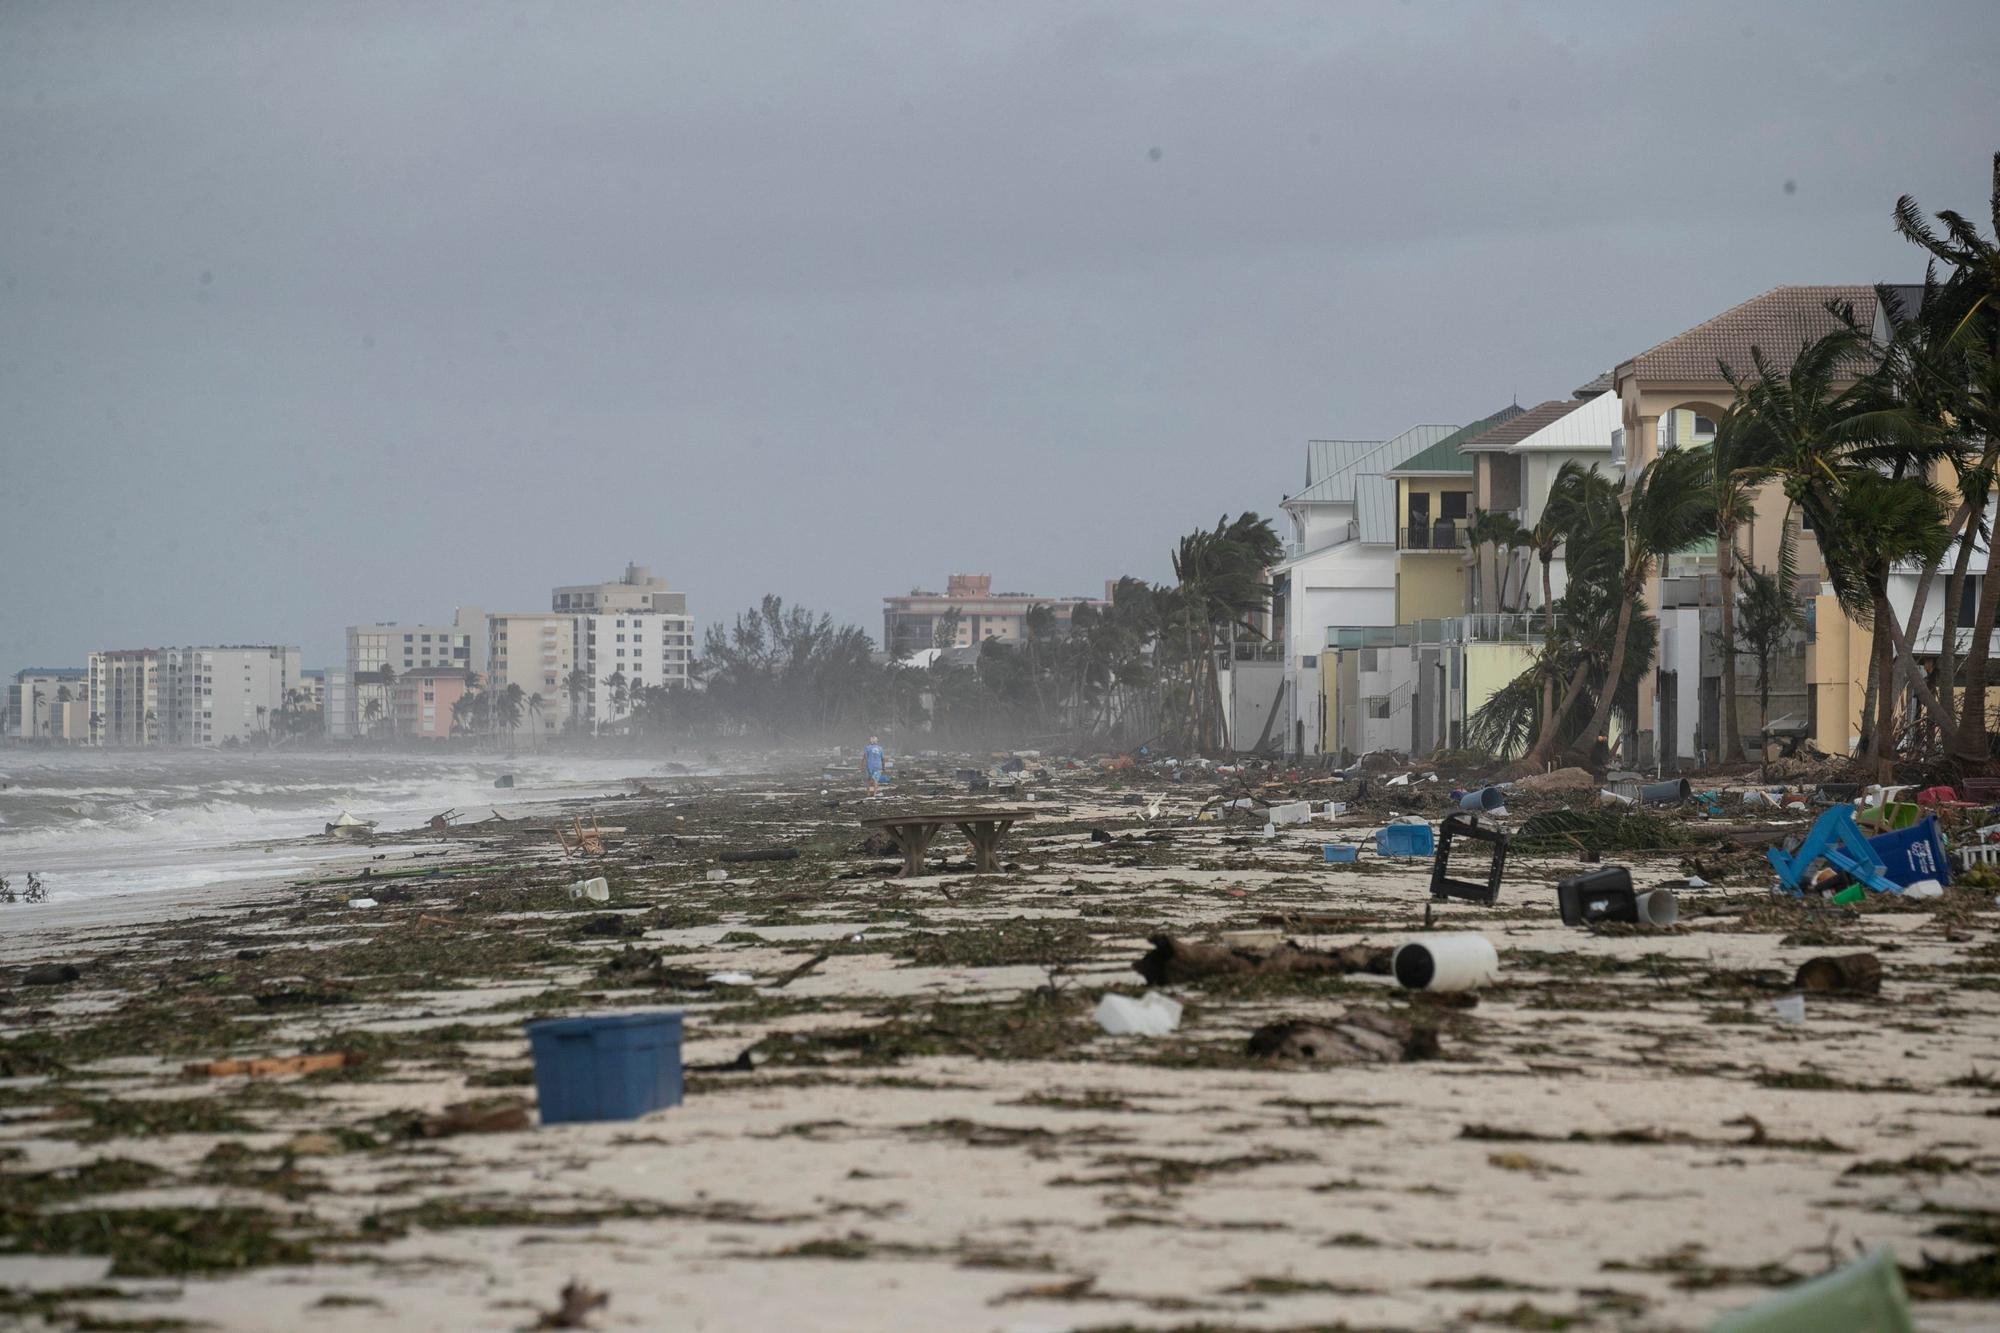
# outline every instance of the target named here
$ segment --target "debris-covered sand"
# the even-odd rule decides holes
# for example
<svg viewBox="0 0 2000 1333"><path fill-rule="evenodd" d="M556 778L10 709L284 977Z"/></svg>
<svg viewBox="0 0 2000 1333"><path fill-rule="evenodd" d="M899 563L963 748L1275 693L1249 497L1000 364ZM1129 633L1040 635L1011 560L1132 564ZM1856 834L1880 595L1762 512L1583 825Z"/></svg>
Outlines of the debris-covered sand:
<svg viewBox="0 0 2000 1333"><path fill-rule="evenodd" d="M1103 992L1143 993L1135 966L1161 934L1260 954L1284 941L1359 959L1422 928L1428 863L1323 865L1318 846L1437 796L1382 792L1342 817L1261 834L1261 814L1192 823L1217 788L1075 769L1025 781L1039 816L1007 837L999 876L958 869L907 880L858 822L886 806L812 774L698 781L594 807L611 840L587 872L563 863L545 822L459 828L451 859L421 859L394 837L355 852L370 879L67 911L60 902L0 913L0 1322L32 1328L475 1329L550 1327L760 1329L1691 1328L1879 1244L1894 1248L1926 1328L1991 1328L2000 1287L2000 915L1990 889L1832 909L1770 896L1753 848L1699 845L1625 860L1642 887L1702 872L1671 931L1563 928L1551 886L1581 867L1576 848L1513 855L1497 906L1440 905L1439 928L1484 931L1501 950L1502 976L1469 1006L1409 995L1369 969L1253 968L1172 985L1182 1024L1167 1038L1102 1036L1090 1014ZM685 1011L686 1104L633 1122L534 1127L525 1018L660 1007ZM1289 1019L1426 1037L1379 1062L1328 1064L1251 1033ZM1803 1026L1782 1024L1771 1007L1810 957L1859 952L1880 958L1878 996L1808 995ZM191 1062L329 1053L346 1061L299 1077L189 1076ZM968 800L942 760L898 791ZM714 882L720 852L784 846L799 858L733 864ZM590 872L610 879L609 904L573 900L565 887ZM29 987L26 967L74 964L76 981ZM965 840L947 831L931 861L963 860Z"/></svg>

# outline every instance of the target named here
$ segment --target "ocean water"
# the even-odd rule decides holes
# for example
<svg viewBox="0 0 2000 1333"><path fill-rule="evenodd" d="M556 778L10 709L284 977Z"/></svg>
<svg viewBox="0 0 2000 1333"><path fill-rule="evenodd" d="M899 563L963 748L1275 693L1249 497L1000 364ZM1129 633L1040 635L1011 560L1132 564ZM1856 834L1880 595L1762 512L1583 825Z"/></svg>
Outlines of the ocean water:
<svg viewBox="0 0 2000 1333"><path fill-rule="evenodd" d="M665 765L638 756L604 758L529 754L432 758L418 755L289 754L169 751L0 751L0 874L20 893L31 870L40 876L53 902L235 882L267 881L310 872L330 861L355 859L357 848L322 837L324 826L344 811L393 831L418 827L431 815L455 807L469 820L485 819L494 807L511 817L521 807L629 790L631 781L664 777ZM513 789L495 789L494 779L509 772L516 778Z"/></svg>

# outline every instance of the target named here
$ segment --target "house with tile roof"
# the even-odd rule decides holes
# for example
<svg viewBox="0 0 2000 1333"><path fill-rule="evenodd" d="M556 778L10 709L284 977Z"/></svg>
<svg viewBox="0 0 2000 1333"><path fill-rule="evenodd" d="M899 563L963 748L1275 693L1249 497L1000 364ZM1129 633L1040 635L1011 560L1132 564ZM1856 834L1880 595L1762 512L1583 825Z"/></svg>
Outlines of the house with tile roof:
<svg viewBox="0 0 2000 1333"><path fill-rule="evenodd" d="M1611 377L1621 414L1618 456L1628 480L1663 450L1703 441L1734 397L1720 366L1751 375L1754 348L1774 367L1787 367L1801 348L1841 327L1843 308L1859 324L1885 333L1887 316L1873 284L1774 287L1617 364ZM1857 739L1867 672L1867 629L1850 625L1832 598L1815 593L1824 569L1814 536L1787 504L1778 485L1770 485L1756 495L1757 519L1738 536L1747 564L1767 570L1775 567L1788 526L1816 632L1805 647L1803 667L1787 663L1787 672L1803 675L1795 686L1789 674L1781 675L1772 710L1783 723L1800 728L1827 753L1849 754ZM1640 734L1627 760L1643 767L1693 759L1691 751L1716 750L1715 707L1704 708L1699 732L1684 710L1662 706L1661 690L1703 657L1700 646L1675 630L1666 614L1679 607L1708 606L1722 595L1704 573L1700 551L1668 561L1647 592L1648 603L1664 614L1657 673L1640 684ZM1922 289L1899 287L1890 290L1907 300ZM1853 368L1857 378L1867 367L1858 360Z"/></svg>

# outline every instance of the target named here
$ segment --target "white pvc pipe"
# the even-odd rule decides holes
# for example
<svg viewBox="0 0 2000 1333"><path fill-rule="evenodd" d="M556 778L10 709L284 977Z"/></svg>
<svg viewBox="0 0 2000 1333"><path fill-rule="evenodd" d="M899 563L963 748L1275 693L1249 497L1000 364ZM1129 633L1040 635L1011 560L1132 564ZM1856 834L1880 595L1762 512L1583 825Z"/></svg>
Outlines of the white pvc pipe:
<svg viewBox="0 0 2000 1333"><path fill-rule="evenodd" d="M1461 991L1474 989L1497 978L1499 962L1494 945L1481 935L1468 933L1430 935L1401 944L1392 957L1392 971L1399 984L1410 990Z"/></svg>
<svg viewBox="0 0 2000 1333"><path fill-rule="evenodd" d="M1640 922L1649 926L1660 928L1672 926L1677 921L1678 913L1676 897L1669 889L1656 889L1637 894L1635 901Z"/></svg>

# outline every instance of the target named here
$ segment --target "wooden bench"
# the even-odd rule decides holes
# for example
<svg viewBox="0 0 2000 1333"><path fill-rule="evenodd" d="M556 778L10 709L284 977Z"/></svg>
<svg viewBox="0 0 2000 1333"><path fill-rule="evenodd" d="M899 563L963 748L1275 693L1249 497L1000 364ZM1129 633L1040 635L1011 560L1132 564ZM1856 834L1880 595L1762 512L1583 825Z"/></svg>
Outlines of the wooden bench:
<svg viewBox="0 0 2000 1333"><path fill-rule="evenodd" d="M972 847L975 872L983 874L999 872L998 843L1016 823L1035 818L1035 812L1015 807L995 808L951 807L874 816L861 820L862 827L884 831L894 840L904 859L903 876L923 874L925 858L935 837L945 825L953 825L966 835Z"/></svg>

